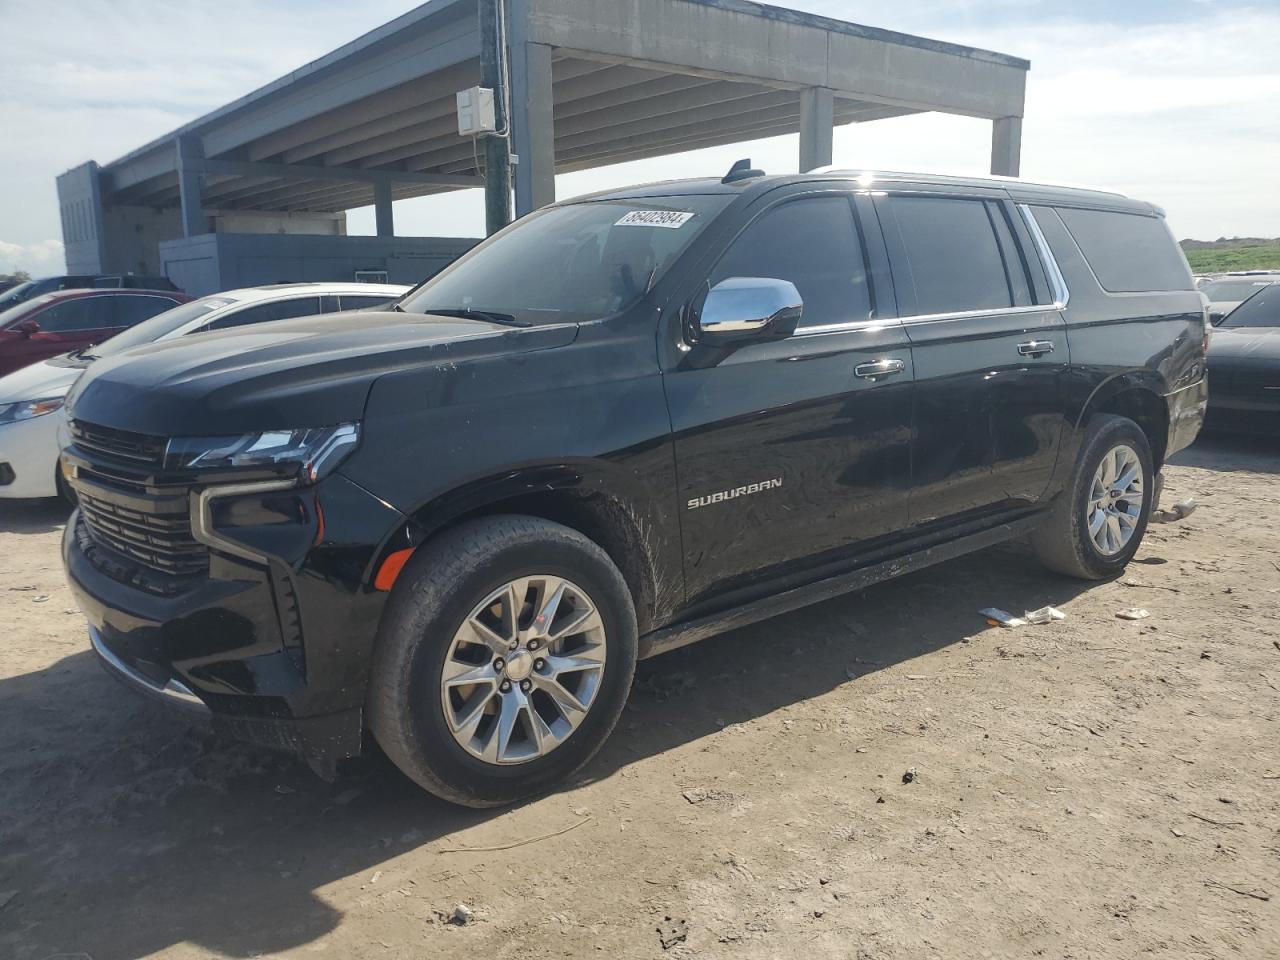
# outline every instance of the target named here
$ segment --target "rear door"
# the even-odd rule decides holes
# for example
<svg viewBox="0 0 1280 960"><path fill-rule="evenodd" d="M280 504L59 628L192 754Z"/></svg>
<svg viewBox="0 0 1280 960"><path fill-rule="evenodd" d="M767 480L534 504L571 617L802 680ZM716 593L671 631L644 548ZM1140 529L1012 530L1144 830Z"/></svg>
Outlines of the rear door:
<svg viewBox="0 0 1280 960"><path fill-rule="evenodd" d="M880 238L854 212L854 201L847 193L815 191L809 186L802 191L775 191L755 202L745 228L694 272L688 304L694 310L703 291L729 277L759 277L792 281L804 300L803 316L793 337L731 348L686 344L683 360L664 377L674 434L687 594L692 603L783 576L805 577L826 563L840 563L859 548L899 529L906 521L911 405L911 351L899 322L880 318L881 309L894 314ZM866 375L874 362L894 372L875 377Z"/></svg>
<svg viewBox="0 0 1280 960"><path fill-rule="evenodd" d="M1036 503L1052 480L1064 428L1064 376L1069 366L1069 350L1062 317L1051 295L1023 222L1002 191L977 189L962 196L928 191L890 191L874 200L890 257L898 306L914 357L916 382L910 517L913 526Z"/></svg>

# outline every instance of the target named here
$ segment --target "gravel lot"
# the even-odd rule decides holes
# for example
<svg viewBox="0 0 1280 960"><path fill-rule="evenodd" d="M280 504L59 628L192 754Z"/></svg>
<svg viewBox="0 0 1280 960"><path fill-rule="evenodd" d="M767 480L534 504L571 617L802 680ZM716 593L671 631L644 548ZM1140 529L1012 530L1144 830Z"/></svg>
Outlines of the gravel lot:
<svg viewBox="0 0 1280 960"><path fill-rule="evenodd" d="M578 783L544 800L501 812L460 811L421 794L381 760L329 785L289 758L211 738L127 693L95 664L59 568L58 543L66 511L53 504L0 504L0 958L167 957L702 957L975 958L980 957L1259 958L1280 956L1280 463L1280 443L1209 438L1178 457L1167 473L1167 500L1196 496L1202 508L1182 523L1154 527L1123 581L1088 586L1041 572L1021 546L998 548L647 662L615 737ZM975 610L992 605L1019 612L1052 603L1067 613L1065 622L1007 630L987 627ZM1115 612L1138 605L1152 616L1126 623ZM458 903L474 912L467 924L449 922Z"/></svg>

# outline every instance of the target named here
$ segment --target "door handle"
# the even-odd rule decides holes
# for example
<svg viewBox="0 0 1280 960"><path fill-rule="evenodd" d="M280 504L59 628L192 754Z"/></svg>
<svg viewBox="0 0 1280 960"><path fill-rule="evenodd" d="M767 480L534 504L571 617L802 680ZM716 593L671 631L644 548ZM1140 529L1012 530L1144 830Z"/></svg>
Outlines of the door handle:
<svg viewBox="0 0 1280 960"><path fill-rule="evenodd" d="M1053 352L1055 348L1053 341L1047 340L1032 340L1018 344L1018 354L1025 356L1037 357L1044 354Z"/></svg>
<svg viewBox="0 0 1280 960"><path fill-rule="evenodd" d="M888 358L858 364L854 369L854 374L858 377L865 379L874 380L903 372L906 366L904 361L896 358Z"/></svg>

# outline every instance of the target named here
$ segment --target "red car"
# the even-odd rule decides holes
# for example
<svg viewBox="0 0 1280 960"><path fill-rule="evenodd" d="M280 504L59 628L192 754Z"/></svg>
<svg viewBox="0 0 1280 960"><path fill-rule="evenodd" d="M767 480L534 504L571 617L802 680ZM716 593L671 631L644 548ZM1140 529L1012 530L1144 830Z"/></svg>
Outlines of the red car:
<svg viewBox="0 0 1280 960"><path fill-rule="evenodd" d="M191 299L184 294L173 291L118 289L81 289L60 291L40 296L0 313L0 376L47 358L98 344L134 325Z"/></svg>

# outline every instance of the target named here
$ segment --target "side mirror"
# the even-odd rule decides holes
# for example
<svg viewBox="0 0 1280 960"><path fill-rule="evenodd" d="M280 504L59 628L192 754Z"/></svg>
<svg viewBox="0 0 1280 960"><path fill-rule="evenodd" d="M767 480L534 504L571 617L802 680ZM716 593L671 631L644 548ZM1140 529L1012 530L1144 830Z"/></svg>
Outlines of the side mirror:
<svg viewBox="0 0 1280 960"><path fill-rule="evenodd" d="M1226 313L1222 311L1210 311L1209 315L1209 319L1211 326L1218 327L1225 319Z"/></svg>
<svg viewBox="0 0 1280 960"><path fill-rule="evenodd" d="M803 301L794 284L788 281L768 278L736 277L720 281L707 294L697 320L695 334L698 342L719 345L765 338L782 338L793 333L802 315Z"/></svg>
<svg viewBox="0 0 1280 960"><path fill-rule="evenodd" d="M25 336L29 338L34 335L40 332L41 328L39 323L34 319L29 319L22 322L17 326L17 330Z"/></svg>

